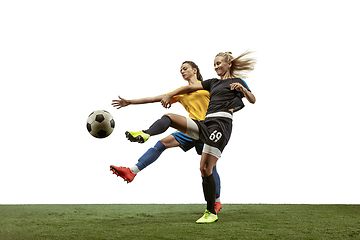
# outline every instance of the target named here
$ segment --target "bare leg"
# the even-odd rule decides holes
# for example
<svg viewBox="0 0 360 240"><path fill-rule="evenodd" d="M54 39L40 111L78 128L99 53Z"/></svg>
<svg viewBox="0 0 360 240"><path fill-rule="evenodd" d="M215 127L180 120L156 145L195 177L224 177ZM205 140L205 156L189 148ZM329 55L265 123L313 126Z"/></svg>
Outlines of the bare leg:
<svg viewBox="0 0 360 240"><path fill-rule="evenodd" d="M212 170L215 165L216 165L218 158L209 154L205 153L202 153L200 164L200 169L202 177L207 177L211 175L212 174Z"/></svg>
<svg viewBox="0 0 360 240"><path fill-rule="evenodd" d="M170 148L176 147L180 146L180 144L175 138L173 135L170 135L166 137L161 140L160 140L164 145L167 149Z"/></svg>
<svg viewBox="0 0 360 240"><path fill-rule="evenodd" d="M175 114L170 113L165 115L169 116L171 120L171 124L170 126L184 133L186 133L187 129L187 118L183 116Z"/></svg>

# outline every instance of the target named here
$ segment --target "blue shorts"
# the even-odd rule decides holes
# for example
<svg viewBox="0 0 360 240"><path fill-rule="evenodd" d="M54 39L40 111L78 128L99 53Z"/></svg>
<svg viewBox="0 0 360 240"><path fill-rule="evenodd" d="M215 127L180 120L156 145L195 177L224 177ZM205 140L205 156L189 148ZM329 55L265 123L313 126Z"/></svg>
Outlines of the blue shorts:
<svg viewBox="0 0 360 240"><path fill-rule="evenodd" d="M195 140L191 138L187 135L179 131L177 131L171 134L171 136L172 134L175 138L180 144L180 148L185 152L189 150L194 147L199 155L203 154L202 153L204 143L200 140Z"/></svg>

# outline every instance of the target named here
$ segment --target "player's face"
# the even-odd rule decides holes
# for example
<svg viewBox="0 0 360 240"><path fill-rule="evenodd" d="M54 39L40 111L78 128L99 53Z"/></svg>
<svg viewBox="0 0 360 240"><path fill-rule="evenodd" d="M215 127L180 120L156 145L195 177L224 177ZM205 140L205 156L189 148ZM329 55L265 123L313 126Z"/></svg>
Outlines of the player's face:
<svg viewBox="0 0 360 240"><path fill-rule="evenodd" d="M188 63L184 63L181 67L180 72L184 79L185 80L190 80L190 78L194 76L196 73L196 72Z"/></svg>
<svg viewBox="0 0 360 240"><path fill-rule="evenodd" d="M223 56L217 56L214 60L214 70L216 71L217 75L221 77L225 75L226 73L230 72L231 63L226 62Z"/></svg>

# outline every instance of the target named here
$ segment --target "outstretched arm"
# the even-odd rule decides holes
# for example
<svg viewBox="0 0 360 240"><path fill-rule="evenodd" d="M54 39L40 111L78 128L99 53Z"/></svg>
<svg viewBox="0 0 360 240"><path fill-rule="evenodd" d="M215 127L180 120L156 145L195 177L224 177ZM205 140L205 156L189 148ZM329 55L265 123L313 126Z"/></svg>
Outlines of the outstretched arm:
<svg viewBox="0 0 360 240"><path fill-rule="evenodd" d="M166 96L165 94L161 95L152 97L148 97L139 99L127 100L118 96L119 99L115 100L112 101L112 105L118 109L125 107L131 104L144 104L149 103L160 102L162 98Z"/></svg>
<svg viewBox="0 0 360 240"><path fill-rule="evenodd" d="M171 107L172 97L192 92L199 90L203 90L203 87L200 81L199 83L188 85L177 89L164 96L161 100L161 104L166 108L170 108Z"/></svg>

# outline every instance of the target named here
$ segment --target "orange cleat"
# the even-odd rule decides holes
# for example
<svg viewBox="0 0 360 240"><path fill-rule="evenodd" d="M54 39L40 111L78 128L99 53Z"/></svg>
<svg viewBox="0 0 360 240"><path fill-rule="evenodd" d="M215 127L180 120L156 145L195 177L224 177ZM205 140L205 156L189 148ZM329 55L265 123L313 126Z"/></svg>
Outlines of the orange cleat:
<svg viewBox="0 0 360 240"><path fill-rule="evenodd" d="M215 210L216 214L219 212L222 207L221 203L219 202L215 202Z"/></svg>
<svg viewBox="0 0 360 240"><path fill-rule="evenodd" d="M136 175L135 173L134 175L128 167L117 167L113 165L110 166L110 171L111 171L118 176L122 177L127 183L132 182Z"/></svg>

